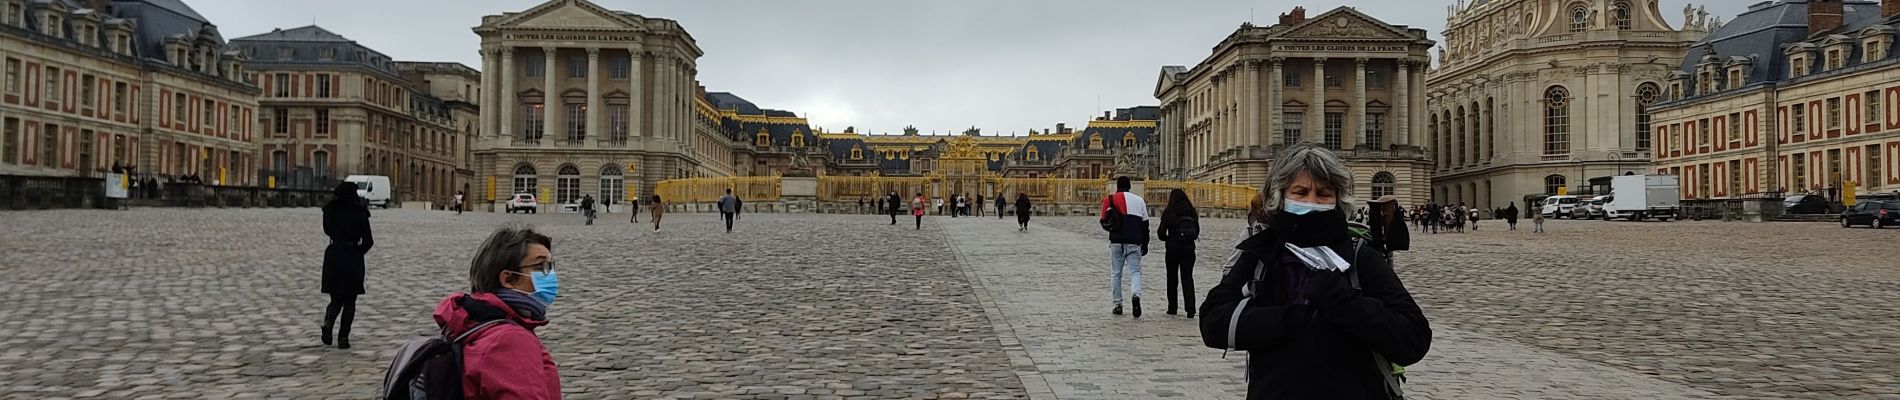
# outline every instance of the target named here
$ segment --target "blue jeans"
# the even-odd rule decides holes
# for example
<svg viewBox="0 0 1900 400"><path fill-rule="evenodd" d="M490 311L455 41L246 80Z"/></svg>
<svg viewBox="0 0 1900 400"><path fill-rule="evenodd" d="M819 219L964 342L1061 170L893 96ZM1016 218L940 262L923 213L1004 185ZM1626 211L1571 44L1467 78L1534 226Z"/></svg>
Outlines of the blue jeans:
<svg viewBox="0 0 1900 400"><path fill-rule="evenodd" d="M1123 299L1122 284L1123 268L1125 264L1130 275L1130 295L1139 299L1142 288L1141 246L1136 244L1118 244L1110 243L1109 248L1111 254L1110 277L1112 300L1116 305L1120 305Z"/></svg>

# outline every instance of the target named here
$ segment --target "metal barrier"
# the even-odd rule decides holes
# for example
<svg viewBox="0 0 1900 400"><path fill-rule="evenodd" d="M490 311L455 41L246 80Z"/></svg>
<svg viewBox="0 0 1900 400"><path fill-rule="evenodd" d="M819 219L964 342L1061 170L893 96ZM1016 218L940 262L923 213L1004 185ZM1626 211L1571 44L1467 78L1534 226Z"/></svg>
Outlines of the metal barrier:
<svg viewBox="0 0 1900 400"><path fill-rule="evenodd" d="M242 186L218 186L184 183L142 183L128 193L129 199L107 199L105 191L105 180L100 177L72 177L0 175L0 209L115 208L123 204L147 206L194 207L313 207L322 205L331 198L330 190L292 189L276 189Z"/></svg>
<svg viewBox="0 0 1900 400"><path fill-rule="evenodd" d="M734 194L744 201L775 202L781 198L781 178L776 176L747 176L745 177L719 177L676 179L658 182L655 191L665 203L697 203L712 202L724 195L726 189L732 189Z"/></svg>
<svg viewBox="0 0 1900 400"><path fill-rule="evenodd" d="M1253 197L1260 192L1257 188L1248 186L1202 182L1186 181L1149 180L1144 183L1145 191L1144 196L1151 205L1165 206L1169 200L1168 193L1176 188L1185 191L1190 201L1200 208L1208 208L1247 209Z"/></svg>

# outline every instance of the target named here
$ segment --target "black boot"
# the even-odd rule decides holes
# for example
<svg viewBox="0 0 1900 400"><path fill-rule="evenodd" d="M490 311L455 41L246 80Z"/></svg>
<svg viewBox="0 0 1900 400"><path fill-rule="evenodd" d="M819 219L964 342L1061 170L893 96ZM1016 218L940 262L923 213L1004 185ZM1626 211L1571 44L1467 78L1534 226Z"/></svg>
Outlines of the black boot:
<svg viewBox="0 0 1900 400"><path fill-rule="evenodd" d="M349 340L349 329L344 329L337 332L337 347L340 349L347 349L351 348Z"/></svg>
<svg viewBox="0 0 1900 400"><path fill-rule="evenodd" d="M332 335L333 325L327 322L322 325L321 340L324 345L329 347L333 342L333 337Z"/></svg>
<svg viewBox="0 0 1900 400"><path fill-rule="evenodd" d="M1118 304L1112 309L1111 313L1114 315L1118 315L1118 316L1123 314L1123 310L1122 305Z"/></svg>
<svg viewBox="0 0 1900 400"><path fill-rule="evenodd" d="M1142 311L1140 303L1140 299L1137 295L1132 298L1133 313L1132 314L1134 318L1138 318L1142 315Z"/></svg>

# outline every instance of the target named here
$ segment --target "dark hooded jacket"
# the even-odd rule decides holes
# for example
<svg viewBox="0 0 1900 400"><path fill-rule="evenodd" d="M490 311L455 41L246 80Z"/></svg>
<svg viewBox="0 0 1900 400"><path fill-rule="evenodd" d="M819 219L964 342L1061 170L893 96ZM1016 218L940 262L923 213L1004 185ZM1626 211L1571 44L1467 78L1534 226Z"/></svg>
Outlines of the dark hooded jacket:
<svg viewBox="0 0 1900 400"><path fill-rule="evenodd" d="M331 294L363 294L366 271L364 256L374 245L369 222L369 210L362 205L353 185L346 189L339 188L334 199L323 207L322 221L324 233L331 239L325 251L321 277L321 292Z"/></svg>

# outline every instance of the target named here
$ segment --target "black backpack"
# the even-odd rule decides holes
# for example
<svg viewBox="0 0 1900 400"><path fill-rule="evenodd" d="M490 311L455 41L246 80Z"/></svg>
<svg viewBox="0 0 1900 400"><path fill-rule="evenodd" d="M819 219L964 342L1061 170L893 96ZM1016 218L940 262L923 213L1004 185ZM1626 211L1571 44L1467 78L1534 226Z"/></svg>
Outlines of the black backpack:
<svg viewBox="0 0 1900 400"><path fill-rule="evenodd" d="M485 321L455 337L443 334L412 339L404 343L396 352L386 373L380 398L386 400L458 400L466 397L462 392L463 360L463 350L466 345L465 341L476 333L497 325L515 323L504 317ZM465 295L457 299L467 308L471 303L480 304Z"/></svg>
<svg viewBox="0 0 1900 400"><path fill-rule="evenodd" d="M1172 237L1181 240L1191 241L1198 240L1199 232L1198 217L1190 215L1183 215L1178 218L1170 232Z"/></svg>
<svg viewBox="0 0 1900 400"><path fill-rule="evenodd" d="M1110 194L1111 198L1107 202L1107 207L1103 212L1099 223L1104 231L1113 232L1118 229L1122 218L1122 213L1117 206L1115 206L1112 197L1121 193Z"/></svg>

